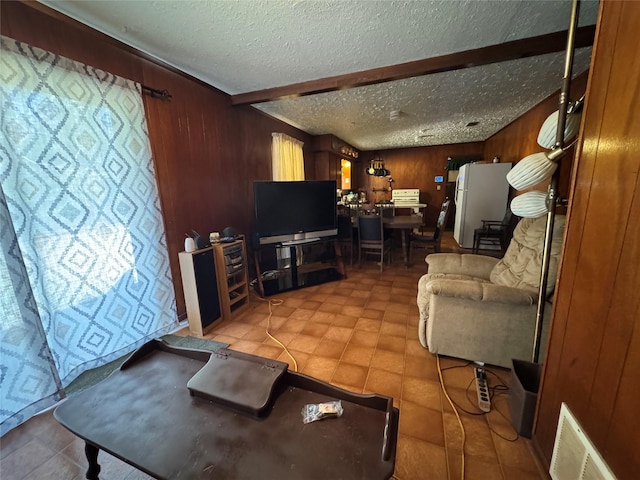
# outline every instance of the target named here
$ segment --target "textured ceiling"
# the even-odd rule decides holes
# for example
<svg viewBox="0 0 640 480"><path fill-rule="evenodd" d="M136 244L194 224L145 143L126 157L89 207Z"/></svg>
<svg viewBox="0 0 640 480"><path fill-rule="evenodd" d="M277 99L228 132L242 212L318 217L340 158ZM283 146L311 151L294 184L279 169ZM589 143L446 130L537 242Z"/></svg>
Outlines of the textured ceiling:
<svg viewBox="0 0 640 480"><path fill-rule="evenodd" d="M413 61L568 29L570 4L567 0L502 1L479 0L417 1L333 0L147 1L43 1L49 6L166 62L232 95ZM563 54L550 54L537 57L470 68L363 87L264 103L254 106L311 134L332 133L360 149L378 149L484 140L560 87L563 61ZM597 1L582 0L580 25L594 24L597 16ZM588 69L590 49L582 49L576 56L574 75ZM403 112L397 120L390 121L391 111ZM463 127L469 121L481 122L475 128Z"/></svg>

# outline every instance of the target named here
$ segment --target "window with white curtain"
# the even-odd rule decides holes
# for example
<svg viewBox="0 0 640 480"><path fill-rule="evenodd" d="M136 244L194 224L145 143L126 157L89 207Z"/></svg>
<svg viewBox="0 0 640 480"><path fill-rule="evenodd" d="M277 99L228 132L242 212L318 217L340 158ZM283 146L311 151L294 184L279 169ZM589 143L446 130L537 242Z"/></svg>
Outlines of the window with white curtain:
<svg viewBox="0 0 640 480"><path fill-rule="evenodd" d="M139 84L2 36L0 64L0 216L2 220L0 268L0 305L7 314L0 318L1 433L26 420L45 399L56 401L59 391L85 370L107 363L135 349L139 345L176 327L176 310L158 193Z"/></svg>
<svg viewBox="0 0 640 480"><path fill-rule="evenodd" d="M303 142L289 136L283 133L272 133L272 175L274 181L293 181L305 179L303 152Z"/></svg>

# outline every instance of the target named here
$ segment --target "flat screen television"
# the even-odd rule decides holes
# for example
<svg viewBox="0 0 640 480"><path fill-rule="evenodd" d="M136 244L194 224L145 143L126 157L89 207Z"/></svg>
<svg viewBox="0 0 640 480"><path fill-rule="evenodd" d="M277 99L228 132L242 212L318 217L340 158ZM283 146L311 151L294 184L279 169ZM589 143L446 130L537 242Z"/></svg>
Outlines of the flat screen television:
<svg viewBox="0 0 640 480"><path fill-rule="evenodd" d="M319 238L337 235L336 198L336 180L317 180L313 181L254 181L255 214L256 216L255 233L260 244L312 241Z"/></svg>

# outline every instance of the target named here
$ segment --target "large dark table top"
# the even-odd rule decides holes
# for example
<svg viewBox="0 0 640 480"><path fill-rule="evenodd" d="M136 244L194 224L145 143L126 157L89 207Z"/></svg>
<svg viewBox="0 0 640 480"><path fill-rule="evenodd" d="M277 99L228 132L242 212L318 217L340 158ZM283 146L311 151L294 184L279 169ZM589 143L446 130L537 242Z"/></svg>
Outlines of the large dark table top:
<svg viewBox="0 0 640 480"><path fill-rule="evenodd" d="M93 446L106 451L158 479L322 479L388 479L394 471L398 413L389 397L352 394L306 376L288 371L286 364L227 350L215 353L172 347L160 341L152 341L136 351L122 367L101 383L68 399L56 409L54 416L61 424ZM341 398L345 413L340 417L303 424L301 410L305 404L324 402ZM190 392L186 384L199 371L198 384L209 392Z"/></svg>

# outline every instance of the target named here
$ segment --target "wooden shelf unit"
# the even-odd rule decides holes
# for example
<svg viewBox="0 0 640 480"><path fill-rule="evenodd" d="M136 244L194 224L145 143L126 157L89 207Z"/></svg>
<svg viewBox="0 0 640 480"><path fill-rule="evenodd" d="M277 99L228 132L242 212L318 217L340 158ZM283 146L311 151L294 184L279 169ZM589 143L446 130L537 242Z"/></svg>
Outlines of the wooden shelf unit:
<svg viewBox="0 0 640 480"><path fill-rule="evenodd" d="M249 292L246 249L245 244L244 237L241 235L239 239L229 243L213 244L216 271L222 316L225 320L229 320L249 306Z"/></svg>

